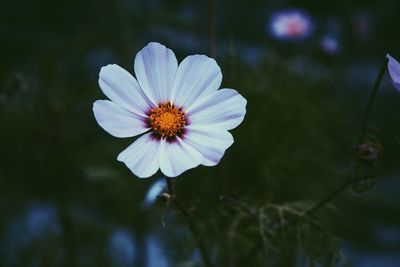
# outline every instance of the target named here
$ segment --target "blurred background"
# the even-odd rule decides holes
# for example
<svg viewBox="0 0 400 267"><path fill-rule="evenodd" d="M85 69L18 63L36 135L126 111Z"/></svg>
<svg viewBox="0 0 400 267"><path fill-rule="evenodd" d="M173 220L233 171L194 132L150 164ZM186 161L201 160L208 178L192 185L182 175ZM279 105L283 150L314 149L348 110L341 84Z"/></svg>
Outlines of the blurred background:
<svg viewBox="0 0 400 267"><path fill-rule="evenodd" d="M248 101L247 114L243 123L232 131L235 141L218 166L197 168L186 172L175 180L177 196L195 221L216 266L400 266L400 223L399 112L400 94L392 86L387 72L377 95L367 134L384 149L379 149L379 172L358 190L346 190L309 222L305 222L279 233L268 235L261 222L265 219L281 221L302 211L337 188L352 171L352 163L359 140L361 122L370 92L387 53L400 59L399 19L400 2L396 0L364 1L290 1L278 0L264 1L212 0L208 1L158 0L138 1L120 0L16 1L3 2L0 12L1 59L0 74L0 266L138 266L143 267L202 266L200 254L183 218L170 206L154 197L163 189L161 173L149 179L138 179L115 157L135 139L115 139L97 125L92 112L92 102L104 98L97 83L100 67L110 63L116 63L133 73L133 60L137 52L150 41L160 42L173 50L179 61L191 54L215 55L224 75L222 87L236 88ZM246 209L257 215L255 219L247 214Z"/></svg>

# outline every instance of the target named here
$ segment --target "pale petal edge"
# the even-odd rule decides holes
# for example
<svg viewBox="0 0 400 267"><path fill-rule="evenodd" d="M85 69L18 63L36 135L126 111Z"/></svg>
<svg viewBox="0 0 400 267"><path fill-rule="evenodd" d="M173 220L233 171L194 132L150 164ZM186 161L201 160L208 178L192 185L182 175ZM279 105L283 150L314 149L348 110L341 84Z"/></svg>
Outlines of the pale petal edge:
<svg viewBox="0 0 400 267"><path fill-rule="evenodd" d="M393 86L399 91L400 91L400 63L394 58L389 54L386 55L386 56L389 61L388 64L388 69L392 82Z"/></svg>

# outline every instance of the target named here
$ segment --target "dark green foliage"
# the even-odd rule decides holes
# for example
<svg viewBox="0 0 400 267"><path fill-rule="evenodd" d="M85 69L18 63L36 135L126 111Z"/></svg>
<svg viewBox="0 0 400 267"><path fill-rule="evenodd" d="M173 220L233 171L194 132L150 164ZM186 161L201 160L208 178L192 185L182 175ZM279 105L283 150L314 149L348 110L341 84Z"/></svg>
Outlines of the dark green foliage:
<svg viewBox="0 0 400 267"><path fill-rule="evenodd" d="M328 229L316 218L305 216L305 211L312 207L311 203L301 203L267 204L260 207L250 206L246 203L242 201L230 199L230 211L225 215L231 219L228 231L228 238L229 250L238 251L234 254L236 260L246 266L315 266L318 264L324 266L342 266L345 261L342 257L338 242L332 235Z"/></svg>

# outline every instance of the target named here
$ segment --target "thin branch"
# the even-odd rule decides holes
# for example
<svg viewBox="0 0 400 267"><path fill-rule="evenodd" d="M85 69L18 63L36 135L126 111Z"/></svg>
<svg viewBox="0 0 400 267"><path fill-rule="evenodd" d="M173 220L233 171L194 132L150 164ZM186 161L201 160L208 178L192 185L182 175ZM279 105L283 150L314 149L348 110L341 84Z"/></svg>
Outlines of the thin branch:
<svg viewBox="0 0 400 267"><path fill-rule="evenodd" d="M365 133L369 120L373 105L383 77L387 67L388 60L385 56L385 59L380 69L380 71L376 79L373 87L369 96L367 107L364 113L361 129L361 139L365 134ZM341 193L354 181L357 180L357 173L355 173L349 177L338 187L332 192L309 209L305 211L304 216L310 216L314 214L318 211L323 208ZM256 242L247 255L244 259L244 262L248 262L256 256L261 248L263 248L263 241L261 238L257 238ZM287 227L287 226L295 224L300 221L297 219L284 224L277 227L275 230L281 230Z"/></svg>
<svg viewBox="0 0 400 267"><path fill-rule="evenodd" d="M345 181L344 183L343 183L331 193L327 196L321 200L308 210L304 213L304 215L309 216L313 214L319 210L320 209L324 207L329 203L344 190L351 184L352 179L349 176Z"/></svg>
<svg viewBox="0 0 400 267"><path fill-rule="evenodd" d="M172 179L167 177L166 176L167 188L168 192L170 195L170 200L174 205L185 220L192 234L192 235L196 242L202 258L205 267L211 267L213 266L202 239L201 238L197 227L194 221L186 210L180 203L177 199L174 188Z"/></svg>
<svg viewBox="0 0 400 267"><path fill-rule="evenodd" d="M361 128L361 139L365 134L365 133L369 120L373 105L375 99L381 83L382 79L387 68L388 59L386 57L381 67L378 75L376 79L373 87L369 96L367 107L365 111ZM357 179L357 173L353 173L353 177L348 177L345 182L336 189L330 194L317 203L311 208L305 212L305 215L311 215L316 212L334 199L338 195L350 185L353 180ZM357 161L357 159L354 160Z"/></svg>
<svg viewBox="0 0 400 267"><path fill-rule="evenodd" d="M385 56L385 59L382 65L379 73L375 81L375 83L369 97L367 107L364 113L364 118L362 124L361 130L361 134L364 135L367 127L370 115L376 95L379 89L382 79L387 68L388 59Z"/></svg>
<svg viewBox="0 0 400 267"><path fill-rule="evenodd" d="M215 58L217 53L216 50L216 28L215 9L215 0L208 0L208 14L209 28L209 32L210 52L210 56L213 58Z"/></svg>
<svg viewBox="0 0 400 267"><path fill-rule="evenodd" d="M361 136L364 136L369 120L370 114L372 110L373 104L380 86L383 76L387 68L388 59L386 57L381 67L370 94L368 101L367 107L364 114L363 122L361 128ZM324 207L351 184L351 182L357 179L357 173L354 173L352 177L348 177L345 182L336 189L326 197L317 203L311 208L305 212L305 215L312 215L320 209Z"/></svg>

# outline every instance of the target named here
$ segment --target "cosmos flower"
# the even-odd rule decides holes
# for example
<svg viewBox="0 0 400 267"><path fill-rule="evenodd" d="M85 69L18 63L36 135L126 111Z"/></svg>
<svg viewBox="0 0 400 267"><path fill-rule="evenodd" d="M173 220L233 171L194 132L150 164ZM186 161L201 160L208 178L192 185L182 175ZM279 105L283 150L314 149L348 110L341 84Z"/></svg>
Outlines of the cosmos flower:
<svg viewBox="0 0 400 267"><path fill-rule="evenodd" d="M399 91L400 91L400 63L390 55L388 54L387 53L388 64L388 68L389 72L392 82L393 86Z"/></svg>
<svg viewBox="0 0 400 267"><path fill-rule="evenodd" d="M179 65L173 51L158 43L150 43L135 56L134 67L136 79L128 72L119 66L114 64L102 67L99 76L99 85L103 92L110 100L97 100L93 106L93 111L98 124L106 131L116 137L123 138L141 135L128 147L118 155L117 159L122 162L137 176L143 178L153 175L160 169L163 174L169 177L175 177L187 170L199 165L212 166L218 164L226 149L232 145L234 137L227 131L236 127L243 121L246 111L246 100L236 91L232 89L219 89L222 79L221 71L215 60L203 55L194 55L186 57Z"/></svg>
<svg viewBox="0 0 400 267"><path fill-rule="evenodd" d="M308 36L312 31L312 24L311 20L308 15L298 10L291 10L289 11L283 11L279 12L272 16L269 26L270 33L276 38L281 39L300 39Z"/></svg>

